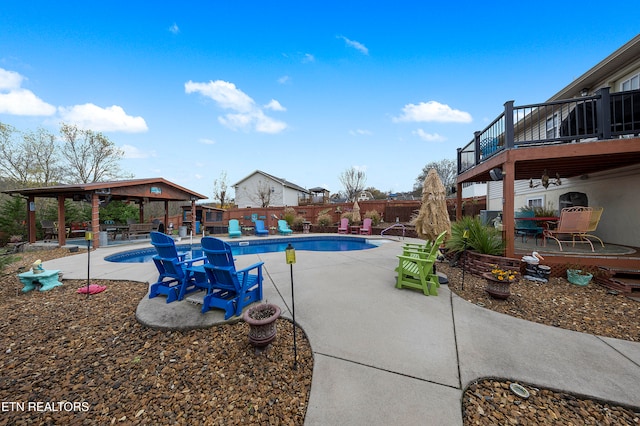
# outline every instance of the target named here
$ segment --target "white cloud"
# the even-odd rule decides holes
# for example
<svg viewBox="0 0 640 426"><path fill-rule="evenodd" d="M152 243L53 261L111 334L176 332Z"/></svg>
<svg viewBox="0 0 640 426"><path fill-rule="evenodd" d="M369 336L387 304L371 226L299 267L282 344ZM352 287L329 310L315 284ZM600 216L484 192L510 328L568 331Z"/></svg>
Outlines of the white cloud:
<svg viewBox="0 0 640 426"><path fill-rule="evenodd" d="M190 81L185 84L185 91L187 94L194 93L198 93L215 101L221 108L235 111L218 117L218 121L223 125L233 130L242 130L246 131L253 130L263 133L278 133L287 128L286 123L274 119L265 115L262 109L258 107L253 99L236 87L233 83L218 80L205 83L199 83ZM273 110L282 111L286 110L277 101L272 100L265 107Z"/></svg>
<svg viewBox="0 0 640 426"><path fill-rule="evenodd" d="M356 49L365 55L369 55L369 52L367 47L361 43L353 40L351 40L344 36L338 36L338 38L342 39L345 41L346 45Z"/></svg>
<svg viewBox="0 0 640 426"><path fill-rule="evenodd" d="M217 142L216 141L211 139L206 138L202 138L198 140L198 142L207 145L213 145Z"/></svg>
<svg viewBox="0 0 640 426"><path fill-rule="evenodd" d="M421 139L428 142L441 142L446 140L446 138L436 133L432 134L426 132L422 129L419 129L414 131L413 130L412 134L416 135Z"/></svg>
<svg viewBox="0 0 640 426"><path fill-rule="evenodd" d="M439 103L435 101L422 102L417 105L413 104L408 104L402 109L403 113L401 116L392 118L394 122L453 122L468 123L472 121L472 117L469 113L462 111L453 109L447 105Z"/></svg>
<svg viewBox="0 0 640 426"><path fill-rule="evenodd" d="M156 157L156 151L144 151L134 146L125 144L121 148L124 152L124 158L131 159L143 159L151 157Z"/></svg>
<svg viewBox="0 0 640 426"><path fill-rule="evenodd" d="M314 55L307 53L305 53L302 62L305 63L311 63L315 62L315 58Z"/></svg>
<svg viewBox="0 0 640 426"><path fill-rule="evenodd" d="M268 109L275 111L286 111L286 108L281 105L277 100L273 99L267 104L263 106L265 107L263 108Z"/></svg>
<svg viewBox="0 0 640 426"><path fill-rule="evenodd" d="M4 113L13 115L36 116L49 116L55 114L56 110L55 106L48 104L39 98L31 91L21 87L24 77L18 73L0 68L0 113Z"/></svg>
<svg viewBox="0 0 640 426"><path fill-rule="evenodd" d="M75 124L84 129L90 129L94 131L118 131L130 133L135 133L146 132L148 128L144 119L141 116L135 117L127 115L122 107L115 105L105 108L100 107L90 103L82 105L77 105L70 107L60 107L59 111L62 121L69 122Z"/></svg>
<svg viewBox="0 0 640 426"><path fill-rule="evenodd" d="M279 84L285 84L289 82L290 81L290 77L286 75L281 77L277 80Z"/></svg>
<svg viewBox="0 0 640 426"><path fill-rule="evenodd" d="M175 23L174 23L169 27L169 31L174 34L176 34L180 33L180 30L177 24Z"/></svg>
<svg viewBox="0 0 640 426"><path fill-rule="evenodd" d="M274 119L265 115L260 111L257 115L256 130L263 133L268 133L273 134L278 133L286 129L287 127L286 123Z"/></svg>
<svg viewBox="0 0 640 426"><path fill-rule="evenodd" d="M368 136L373 134L371 131L362 129L359 129L355 130L351 130L350 129L349 134L354 135L364 135Z"/></svg>
<svg viewBox="0 0 640 426"><path fill-rule="evenodd" d="M218 80L205 83L197 83L190 81L185 84L185 90L187 94L198 93L217 102L219 106L225 109L232 109L241 112L248 112L255 108L255 103L253 99L237 88L233 83Z"/></svg>

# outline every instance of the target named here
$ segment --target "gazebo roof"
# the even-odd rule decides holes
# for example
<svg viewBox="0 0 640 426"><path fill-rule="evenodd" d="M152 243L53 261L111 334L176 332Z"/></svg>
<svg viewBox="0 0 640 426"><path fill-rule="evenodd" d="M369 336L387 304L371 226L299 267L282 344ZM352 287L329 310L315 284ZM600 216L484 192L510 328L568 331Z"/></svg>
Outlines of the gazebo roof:
<svg viewBox="0 0 640 426"><path fill-rule="evenodd" d="M62 196L76 200L82 200L88 195L95 194L117 200L128 199L147 199L151 201L192 201L208 198L203 195L180 186L161 178L146 178L92 183L63 185L33 188L26 188L2 191L10 195L17 194L26 196L56 198Z"/></svg>

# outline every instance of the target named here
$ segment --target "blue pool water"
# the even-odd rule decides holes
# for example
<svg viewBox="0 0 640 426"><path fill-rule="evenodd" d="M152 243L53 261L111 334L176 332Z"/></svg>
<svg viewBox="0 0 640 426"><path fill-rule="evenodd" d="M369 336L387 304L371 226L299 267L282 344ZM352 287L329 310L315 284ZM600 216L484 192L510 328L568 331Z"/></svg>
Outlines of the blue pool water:
<svg viewBox="0 0 640 426"><path fill-rule="evenodd" d="M377 247L381 240L369 240L365 238L343 237L337 236L331 237L316 237L282 238L273 239L242 241L226 241L231 245L233 256L273 252L283 252L289 243L297 250L320 251L347 251L368 249ZM115 262L138 263L150 262L156 253L155 248L150 248L124 251L105 257L106 261ZM181 253L187 253L187 258L200 257L204 255L199 244L189 245L181 245L177 244L176 248Z"/></svg>

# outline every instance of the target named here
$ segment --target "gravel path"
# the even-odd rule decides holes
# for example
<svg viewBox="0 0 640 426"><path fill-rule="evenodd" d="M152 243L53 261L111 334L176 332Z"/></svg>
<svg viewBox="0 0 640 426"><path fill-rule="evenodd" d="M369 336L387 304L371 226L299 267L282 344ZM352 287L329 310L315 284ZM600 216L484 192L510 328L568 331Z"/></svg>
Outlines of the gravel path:
<svg viewBox="0 0 640 426"><path fill-rule="evenodd" d="M187 332L153 330L140 325L135 319L136 306L147 290L147 285L131 282L90 281L108 287L105 292L88 296L75 293L86 281L65 281L65 285L43 293L35 291L22 295L16 273L28 269L35 259L46 260L68 254L64 249L21 254L22 259L5 269L0 288L0 314L4 319L0 331L0 401L12 403L0 418L0 425L43 424L186 424L230 424L303 425L311 385L313 358L309 343L300 329L297 333L298 369L293 369L293 336L291 322L279 319L277 340L265 351L258 354L247 342L248 327L243 322ZM494 301L485 293L483 279L466 273L463 292L460 270L443 263L437 267L449 276L451 290L471 302L502 313L553 326L632 341L640 342L640 303L624 297L612 295L599 286L578 287L556 278L547 284L519 283L512 285L512 295L508 301ZM509 380L483 380L472 385L464 392L462 409L465 425L521 424L526 425L563 424L640 424L639 408L617 406L538 388L533 384L522 383L532 394L528 400L519 399L509 389Z"/></svg>

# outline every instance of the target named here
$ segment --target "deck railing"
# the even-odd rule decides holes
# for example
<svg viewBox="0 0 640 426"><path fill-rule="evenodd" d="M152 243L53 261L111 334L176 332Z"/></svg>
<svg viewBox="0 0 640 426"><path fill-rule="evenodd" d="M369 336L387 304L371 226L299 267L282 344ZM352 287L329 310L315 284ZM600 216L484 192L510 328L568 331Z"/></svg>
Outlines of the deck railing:
<svg viewBox="0 0 640 426"><path fill-rule="evenodd" d="M504 112L483 130L474 133L474 138L464 148L459 148L457 153L458 175L480 164L503 150L529 145L568 143L590 140L606 140L631 135L640 135L640 90L610 93L608 87L599 90L595 95L530 105L515 106L513 101L506 102Z"/></svg>

